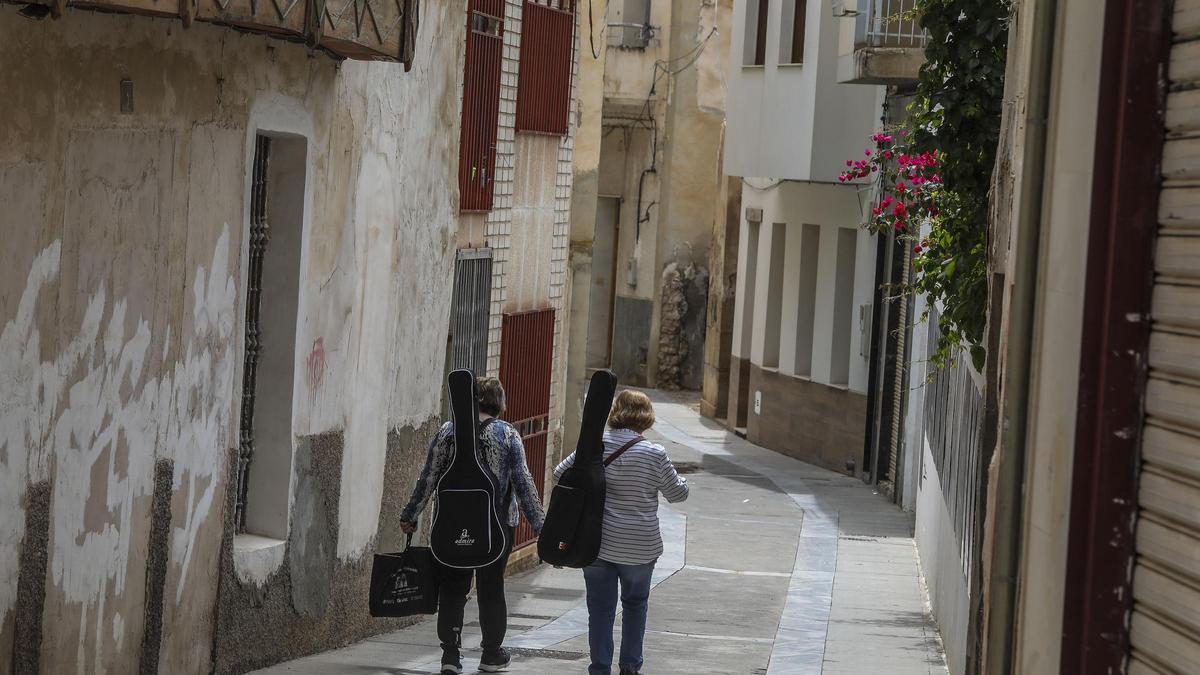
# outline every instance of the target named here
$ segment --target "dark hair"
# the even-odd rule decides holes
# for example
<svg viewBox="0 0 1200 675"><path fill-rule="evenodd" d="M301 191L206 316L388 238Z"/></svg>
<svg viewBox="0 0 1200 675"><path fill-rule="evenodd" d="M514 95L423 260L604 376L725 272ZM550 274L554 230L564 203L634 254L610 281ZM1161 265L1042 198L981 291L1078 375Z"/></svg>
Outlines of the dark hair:
<svg viewBox="0 0 1200 675"><path fill-rule="evenodd" d="M504 387L496 377L478 377L477 386L480 411L491 416L498 417L504 412L506 405Z"/></svg>
<svg viewBox="0 0 1200 675"><path fill-rule="evenodd" d="M656 420L650 398L643 392L626 389L618 394L608 419L609 426L613 429L630 429L640 434L654 425Z"/></svg>

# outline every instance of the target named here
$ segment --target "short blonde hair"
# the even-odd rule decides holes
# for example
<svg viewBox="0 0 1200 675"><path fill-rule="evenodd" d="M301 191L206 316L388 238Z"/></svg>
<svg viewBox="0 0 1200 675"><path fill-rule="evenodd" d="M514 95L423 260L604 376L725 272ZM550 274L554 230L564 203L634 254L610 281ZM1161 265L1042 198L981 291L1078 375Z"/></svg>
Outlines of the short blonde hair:
<svg viewBox="0 0 1200 675"><path fill-rule="evenodd" d="M643 392L626 389L618 394L608 418L608 424L613 429L630 429L636 432L641 433L653 426L656 420L650 398Z"/></svg>

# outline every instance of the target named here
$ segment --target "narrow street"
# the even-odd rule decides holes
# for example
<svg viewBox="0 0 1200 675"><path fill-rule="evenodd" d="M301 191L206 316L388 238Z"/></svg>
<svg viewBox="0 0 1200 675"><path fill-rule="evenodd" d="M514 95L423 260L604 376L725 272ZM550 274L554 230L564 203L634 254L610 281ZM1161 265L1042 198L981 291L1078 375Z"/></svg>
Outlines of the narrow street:
<svg viewBox="0 0 1200 675"><path fill-rule="evenodd" d="M646 642L646 673L727 674L889 673L899 675L946 672L939 636L928 609L912 535L912 519L860 481L808 465L746 442L699 415L692 399L651 391L659 421L647 436L663 445L692 485L691 498L680 504L660 507L666 551L656 567ZM587 620L581 572L543 566L508 581L510 624L506 644L515 657L511 672L536 674L583 673L587 665ZM277 665L259 673L386 673L406 675L437 672L440 653L432 621L426 620L400 631L371 638L352 646ZM474 602L468 603L464 661L469 673L479 658Z"/></svg>

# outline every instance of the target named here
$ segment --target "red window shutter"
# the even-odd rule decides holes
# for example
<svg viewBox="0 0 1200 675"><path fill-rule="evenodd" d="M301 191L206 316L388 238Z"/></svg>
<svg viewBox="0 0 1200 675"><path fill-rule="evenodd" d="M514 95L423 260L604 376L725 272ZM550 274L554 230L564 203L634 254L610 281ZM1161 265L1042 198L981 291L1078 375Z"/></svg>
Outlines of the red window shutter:
<svg viewBox="0 0 1200 675"><path fill-rule="evenodd" d="M525 0L523 13L516 124L517 131L521 131L561 135L567 133L573 60L575 17L575 0Z"/></svg>
<svg viewBox="0 0 1200 675"><path fill-rule="evenodd" d="M521 435L529 468L540 494L544 491L543 478L545 473L552 373L555 312L552 308L503 314L500 373L499 378L505 388L507 403L504 419L512 424ZM523 516L514 536L514 548L519 548L537 540Z"/></svg>
<svg viewBox="0 0 1200 675"><path fill-rule="evenodd" d="M462 211L487 211L492 208L503 40L504 0L469 0L460 147L459 182Z"/></svg>

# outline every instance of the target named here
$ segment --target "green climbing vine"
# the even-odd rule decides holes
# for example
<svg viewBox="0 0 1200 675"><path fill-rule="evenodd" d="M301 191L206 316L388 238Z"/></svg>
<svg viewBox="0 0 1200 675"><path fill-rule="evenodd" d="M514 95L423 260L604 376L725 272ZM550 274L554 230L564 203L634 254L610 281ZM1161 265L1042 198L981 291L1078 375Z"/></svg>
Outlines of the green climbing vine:
<svg viewBox="0 0 1200 675"><path fill-rule="evenodd" d="M999 141L1011 0L916 0L913 12L930 35L908 119L899 132L873 135L874 147L867 150L865 159L847 162L846 181L878 174L883 196L866 227L877 232L893 227L901 239L913 245L913 279L904 291L925 295L942 305L938 317L940 332L933 361L939 368L948 364L956 350L967 349L976 367L982 368L985 358L984 336L987 312L987 234L988 194ZM930 228L922 237L922 224Z"/></svg>

